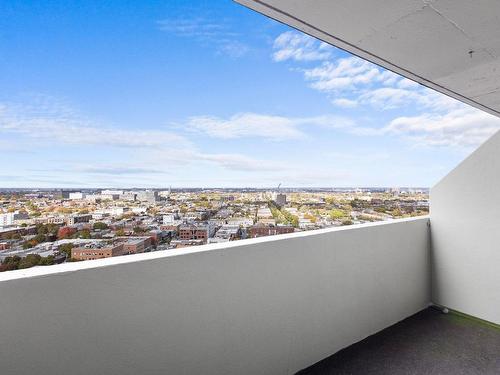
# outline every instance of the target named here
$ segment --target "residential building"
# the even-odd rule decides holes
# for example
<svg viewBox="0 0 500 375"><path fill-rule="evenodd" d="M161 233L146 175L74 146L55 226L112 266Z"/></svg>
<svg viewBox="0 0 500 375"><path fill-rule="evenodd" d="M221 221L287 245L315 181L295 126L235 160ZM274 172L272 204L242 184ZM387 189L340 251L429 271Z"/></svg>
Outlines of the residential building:
<svg viewBox="0 0 500 375"><path fill-rule="evenodd" d="M123 243L124 249L124 254L133 254L142 253L148 250L152 247L152 238L148 236L149 237L126 237L117 239L119 242Z"/></svg>
<svg viewBox="0 0 500 375"><path fill-rule="evenodd" d="M215 236L209 239L209 243L216 243L232 241L236 240L241 238L242 233L241 228L237 225L227 225L227 224L222 226L216 231Z"/></svg>
<svg viewBox="0 0 500 375"><path fill-rule="evenodd" d="M12 226L17 222L15 221L24 220L25 220L29 218L29 214L17 211L15 212L4 213L0 214L0 227Z"/></svg>
<svg viewBox="0 0 500 375"><path fill-rule="evenodd" d="M14 224L14 213L2 213L4 214L0 214L0 227L10 226Z"/></svg>
<svg viewBox="0 0 500 375"><path fill-rule="evenodd" d="M67 225L72 225L80 223L89 223L92 218L92 215L90 214L82 214L80 215L73 215L69 216L66 220Z"/></svg>
<svg viewBox="0 0 500 375"><path fill-rule="evenodd" d="M248 237L253 238L273 235L290 233L294 233L294 227L290 226L285 226L267 225L258 223L248 229Z"/></svg>
<svg viewBox="0 0 500 375"><path fill-rule="evenodd" d="M124 243L120 243L113 245L104 245L100 244L96 245L95 244L82 247L76 247L71 250L71 255L72 259L79 260L90 260L106 258L111 257L118 256L126 254L125 245Z"/></svg>
<svg viewBox="0 0 500 375"><path fill-rule="evenodd" d="M67 197L71 200L80 200L84 198L86 196L81 192L71 192L70 194L69 192L69 197Z"/></svg>
<svg viewBox="0 0 500 375"><path fill-rule="evenodd" d="M201 240L206 244L210 235L210 229L208 225L190 224L184 224L179 226L178 238L182 240Z"/></svg>

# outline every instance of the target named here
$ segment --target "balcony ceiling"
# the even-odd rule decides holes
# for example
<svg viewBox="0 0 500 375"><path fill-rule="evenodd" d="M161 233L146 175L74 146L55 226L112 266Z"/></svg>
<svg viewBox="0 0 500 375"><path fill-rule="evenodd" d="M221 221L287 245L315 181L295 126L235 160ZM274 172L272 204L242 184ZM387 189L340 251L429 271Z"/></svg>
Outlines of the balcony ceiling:
<svg viewBox="0 0 500 375"><path fill-rule="evenodd" d="M382 1L362 0L235 0L240 3L345 50L450 96L500 117L500 1L492 0L422 0L388 0Z"/></svg>

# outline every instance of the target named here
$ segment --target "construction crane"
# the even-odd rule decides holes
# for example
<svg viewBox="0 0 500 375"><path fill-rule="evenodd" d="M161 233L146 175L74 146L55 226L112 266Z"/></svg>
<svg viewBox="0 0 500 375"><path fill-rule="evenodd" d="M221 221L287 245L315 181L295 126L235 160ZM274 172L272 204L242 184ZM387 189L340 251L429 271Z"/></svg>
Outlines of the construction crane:
<svg viewBox="0 0 500 375"><path fill-rule="evenodd" d="M280 189L281 184L282 185L280 182L277 188L278 193Z"/></svg>

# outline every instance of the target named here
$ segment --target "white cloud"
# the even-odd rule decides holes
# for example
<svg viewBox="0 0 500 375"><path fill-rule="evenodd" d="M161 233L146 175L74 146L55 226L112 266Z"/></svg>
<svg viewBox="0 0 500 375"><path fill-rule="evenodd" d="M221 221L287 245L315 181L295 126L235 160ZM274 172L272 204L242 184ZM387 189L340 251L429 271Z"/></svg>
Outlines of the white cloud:
<svg viewBox="0 0 500 375"><path fill-rule="evenodd" d="M43 140L47 143L78 144L83 145L97 145L139 148L163 147L167 144L172 143L179 145L189 146L190 142L182 136L167 131L146 129L138 130L116 128L98 124L81 116L75 111L63 104L49 98L37 98L34 103L28 105L12 104L2 104L0 108L0 132L20 134L33 139Z"/></svg>
<svg viewBox="0 0 500 375"><path fill-rule="evenodd" d="M320 51L317 40L304 34L299 34L295 32L287 32L279 36L275 41L275 46L282 46L272 54L275 61L281 61L291 59L298 61L307 60L309 55L309 60L326 60L311 68L298 68L303 74L305 79L313 89L335 96L332 100L333 105L344 107L352 107L363 104L370 105L376 109L393 109L411 105L415 105L435 110L453 109L460 105L457 101L429 89L399 75L360 58L353 56L333 60L331 51L317 55Z"/></svg>
<svg viewBox="0 0 500 375"><path fill-rule="evenodd" d="M500 127L500 119L485 112L471 108L463 108L450 111L444 114L430 113L412 117L398 117L391 121L382 131L386 133L400 135L408 138L416 142L421 145L430 146L463 147L469 148L478 146L496 132Z"/></svg>
<svg viewBox="0 0 500 375"><path fill-rule="evenodd" d="M295 139L299 139L306 136L297 127L297 121L285 117L264 115L252 113L243 113L234 115L227 119L210 116L200 116L190 118L187 124L188 129L192 131L202 132L211 137L226 139L248 137L265 138L274 140Z"/></svg>
<svg viewBox="0 0 500 375"><path fill-rule="evenodd" d="M194 40L201 45L209 45L214 47L218 54L226 55L232 58L239 58L247 54L250 50L249 46L238 40L240 36L227 22L215 21L201 17L193 18L164 19L157 22L158 27L161 31L181 37L190 38Z"/></svg>
<svg viewBox="0 0 500 375"><path fill-rule="evenodd" d="M207 38L234 36L235 34L229 31L227 26L221 23L214 22L198 17L196 18L163 19L157 22L159 29L168 33L174 34L178 36L186 37Z"/></svg>
<svg viewBox="0 0 500 375"><path fill-rule="evenodd" d="M264 160L252 158L241 154L208 154L198 153L193 156L201 161L205 161L216 165L223 168L235 171L254 172L273 172L287 169L287 167L282 163L275 162L271 160Z"/></svg>
<svg viewBox="0 0 500 375"><path fill-rule="evenodd" d="M400 88L407 89L412 89L417 88L420 86L419 83L416 82L406 78L402 78L397 82L397 86Z"/></svg>
<svg viewBox="0 0 500 375"><path fill-rule="evenodd" d="M275 50L272 56L274 61L294 60L298 62L303 61L323 60L311 68L300 68L294 69L302 72L305 79L313 89L323 92L332 97L331 102L338 107L351 108L363 105L379 110L409 109L424 112L418 115L394 118L388 125L382 128L371 128L358 126L354 123L338 128L348 133L361 136L377 136L389 134L408 139L420 145L466 148L477 147L500 128L500 119L475 109L467 107L463 103L427 88L417 83L355 56L333 60L333 51L322 52L317 41L309 36L291 31L279 36L274 43Z"/></svg>
<svg viewBox="0 0 500 375"><path fill-rule="evenodd" d="M248 53L250 49L247 45L235 40L229 40L225 41L221 41L220 45L218 48L218 52L222 54L226 55L232 58L239 58L243 56Z"/></svg>
<svg viewBox="0 0 500 375"><path fill-rule="evenodd" d="M337 98L333 100L331 102L337 106L345 108L353 108L357 106L358 104L359 103L355 100L353 100L345 98Z"/></svg>
<svg viewBox="0 0 500 375"><path fill-rule="evenodd" d="M334 129L344 129L354 127L353 121L343 117L335 116L320 116L299 118L280 116L266 115L254 113L242 113L234 115L227 119L211 116L200 116L190 118L184 127L193 132L200 132L214 138L229 139L248 137L257 138L263 138L277 141L291 139L304 139L308 137L303 130L312 126L317 126L326 127Z"/></svg>
<svg viewBox="0 0 500 375"><path fill-rule="evenodd" d="M321 65L314 68L303 70L306 80L312 82L311 87L317 90L327 92L337 92L342 89L347 89L351 91L359 85L366 85L388 78L382 74L376 66L368 62L353 56L351 57L339 59L336 63L329 61L324 61Z"/></svg>
<svg viewBox="0 0 500 375"><path fill-rule="evenodd" d="M383 87L375 89L366 92L359 97L360 102L382 109L391 109L400 107L411 102L420 106L428 104L427 96L415 91L405 89L388 87Z"/></svg>
<svg viewBox="0 0 500 375"><path fill-rule="evenodd" d="M329 59L332 55L333 48L328 44L321 42L314 38L305 34L292 31L288 31L279 35L275 40L273 46L274 50L273 59L278 62L289 60L302 61L312 61Z"/></svg>

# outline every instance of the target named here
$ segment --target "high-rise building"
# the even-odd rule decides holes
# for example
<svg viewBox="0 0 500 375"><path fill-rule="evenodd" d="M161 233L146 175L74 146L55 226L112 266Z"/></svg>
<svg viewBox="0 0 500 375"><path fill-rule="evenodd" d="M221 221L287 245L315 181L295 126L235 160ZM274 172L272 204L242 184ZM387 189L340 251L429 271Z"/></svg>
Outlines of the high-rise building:
<svg viewBox="0 0 500 375"><path fill-rule="evenodd" d="M155 202L159 201L159 196L157 191L151 191L147 190L149 191L141 191L137 193L137 200L145 202L153 203L157 203Z"/></svg>
<svg viewBox="0 0 500 375"><path fill-rule="evenodd" d="M276 196L275 203L279 206L285 206L287 201L286 198L286 194L280 193L279 192Z"/></svg>

